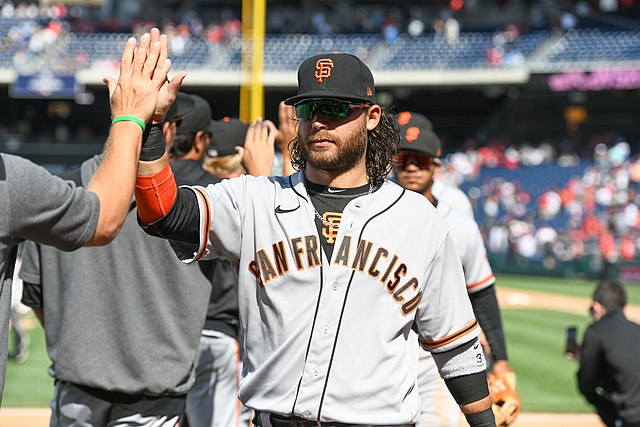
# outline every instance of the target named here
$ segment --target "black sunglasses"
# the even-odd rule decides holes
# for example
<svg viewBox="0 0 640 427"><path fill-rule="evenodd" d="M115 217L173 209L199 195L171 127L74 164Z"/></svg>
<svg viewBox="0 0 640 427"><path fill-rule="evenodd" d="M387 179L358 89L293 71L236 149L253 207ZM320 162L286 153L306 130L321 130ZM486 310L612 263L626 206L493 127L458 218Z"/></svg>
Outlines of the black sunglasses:
<svg viewBox="0 0 640 427"><path fill-rule="evenodd" d="M405 170L408 166L413 165L417 166L419 169L426 170L430 168L434 164L440 164L439 159L434 158L425 154L414 152L404 151L396 154L396 168L400 170Z"/></svg>
<svg viewBox="0 0 640 427"><path fill-rule="evenodd" d="M324 100L320 100L304 101L294 105L297 119L303 119L310 120L319 111L328 120L334 120L349 117L355 108L365 108L370 106L367 104L355 104L344 101L328 99Z"/></svg>

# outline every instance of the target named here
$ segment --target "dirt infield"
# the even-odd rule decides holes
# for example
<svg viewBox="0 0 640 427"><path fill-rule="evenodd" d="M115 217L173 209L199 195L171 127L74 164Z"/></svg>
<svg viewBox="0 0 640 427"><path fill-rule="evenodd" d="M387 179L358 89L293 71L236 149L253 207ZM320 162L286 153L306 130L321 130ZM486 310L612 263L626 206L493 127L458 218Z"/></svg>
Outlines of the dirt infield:
<svg viewBox="0 0 640 427"><path fill-rule="evenodd" d="M500 306L506 308L538 308L582 314L586 314L590 305L590 299L560 295L542 292L529 291L525 291L501 287L497 287L497 295ZM628 318L636 322L640 322L640 306L632 305L625 306L625 313Z"/></svg>
<svg viewBox="0 0 640 427"><path fill-rule="evenodd" d="M585 314L591 301L586 298L571 297L541 292L524 291L501 287L497 287L497 295L501 307L510 308L537 308ZM518 427L602 427L603 425L596 414L557 414L535 413L522 413L514 425ZM0 427L48 427L50 412L49 408L0 408ZM640 321L640 306L627 306L625 311L627 316L634 321ZM463 420L461 427L468 426Z"/></svg>

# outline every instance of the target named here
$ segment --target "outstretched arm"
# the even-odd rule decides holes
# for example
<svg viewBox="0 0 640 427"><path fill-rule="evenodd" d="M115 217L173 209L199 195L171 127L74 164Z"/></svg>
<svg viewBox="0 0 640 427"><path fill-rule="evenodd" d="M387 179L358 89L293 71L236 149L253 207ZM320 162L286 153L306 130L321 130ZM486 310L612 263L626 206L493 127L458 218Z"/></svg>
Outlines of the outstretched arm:
<svg viewBox="0 0 640 427"><path fill-rule="evenodd" d="M100 200L100 213L96 230L92 238L86 243L90 246L105 245L115 238L123 223L129 210L134 187L135 179L143 132L142 127L134 120L127 119L113 124L103 153L103 159L87 188L97 194ZM149 33L145 33L141 38L140 43L136 48L136 41L133 37L127 41L122 57L119 77L117 81L112 78L104 78L109 89L111 108L113 118L126 116L135 118L144 123L150 122L155 110L159 92L166 83L167 75L171 64L168 58L166 36L161 36L156 28Z"/></svg>

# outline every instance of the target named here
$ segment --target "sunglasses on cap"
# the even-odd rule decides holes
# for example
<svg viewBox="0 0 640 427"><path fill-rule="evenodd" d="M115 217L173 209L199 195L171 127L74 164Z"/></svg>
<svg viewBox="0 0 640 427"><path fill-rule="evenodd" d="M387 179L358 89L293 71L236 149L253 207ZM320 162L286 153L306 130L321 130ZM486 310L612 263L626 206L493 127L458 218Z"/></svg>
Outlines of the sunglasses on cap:
<svg viewBox="0 0 640 427"><path fill-rule="evenodd" d="M355 108L365 108L370 106L367 104L355 104L344 101L329 99L325 99L319 100L303 101L294 105L297 119L303 119L310 120L319 110L326 119L331 120L346 118L350 116Z"/></svg>
<svg viewBox="0 0 640 427"><path fill-rule="evenodd" d="M396 167L400 170L405 170L408 166L413 165L417 166L419 169L426 170L430 168L434 164L440 165L439 159L434 158L425 154L409 151L404 151L396 154Z"/></svg>

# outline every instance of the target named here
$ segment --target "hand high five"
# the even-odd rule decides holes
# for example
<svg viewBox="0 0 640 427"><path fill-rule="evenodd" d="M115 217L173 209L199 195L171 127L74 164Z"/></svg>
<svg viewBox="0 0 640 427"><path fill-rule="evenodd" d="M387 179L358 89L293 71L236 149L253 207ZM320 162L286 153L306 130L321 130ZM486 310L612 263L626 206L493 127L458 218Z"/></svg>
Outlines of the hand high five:
<svg viewBox="0 0 640 427"><path fill-rule="evenodd" d="M167 109L175 99L177 93L186 74L182 72L177 75L169 83L167 76L171 66L171 62L168 58L167 35L161 35L158 29L154 28L150 32L141 35L139 47L133 37L128 40L123 51L120 68L120 74L117 81L110 77L106 77L102 80L108 85L112 113L112 117L125 116L131 116L136 117L147 123L152 120L161 119Z"/></svg>

